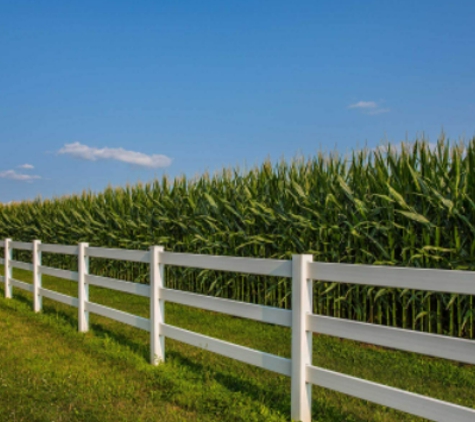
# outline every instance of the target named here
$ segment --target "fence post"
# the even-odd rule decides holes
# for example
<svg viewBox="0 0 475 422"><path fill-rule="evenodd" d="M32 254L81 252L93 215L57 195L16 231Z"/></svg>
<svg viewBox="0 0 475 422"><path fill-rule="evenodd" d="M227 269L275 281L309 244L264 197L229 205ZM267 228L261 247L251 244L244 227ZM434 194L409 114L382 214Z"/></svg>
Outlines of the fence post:
<svg viewBox="0 0 475 422"><path fill-rule="evenodd" d="M291 358L292 371L291 372L291 418L296 421L307 422L311 422L311 384L306 382L306 366L312 364L312 333L307 330L307 323L306 319L308 314L312 313L312 289L313 285L312 280L308 280L308 264L313 261L312 255L293 255L292 260L292 335Z"/></svg>
<svg viewBox="0 0 475 422"><path fill-rule="evenodd" d="M160 324L165 323L165 311L164 302L161 298L161 290L164 286L164 265L160 263L160 252L164 251L164 246L151 246L150 249L150 344L151 364L156 366L160 362L165 360L165 340L164 336L160 334Z"/></svg>
<svg viewBox="0 0 475 422"><path fill-rule="evenodd" d="M34 240L33 243L33 302L34 312L40 312L42 309L42 297L40 294L40 289L42 286L42 278L39 267L40 267L42 259L42 255L40 250L41 240Z"/></svg>
<svg viewBox="0 0 475 422"><path fill-rule="evenodd" d="M11 261L13 258L13 251L11 245L11 239L7 238L5 240L4 253L5 251L4 258L5 280L4 288L5 286L5 298L12 298L12 284L11 286L12 270Z"/></svg>
<svg viewBox="0 0 475 422"><path fill-rule="evenodd" d="M86 309L86 303L89 299L89 286L86 280L86 276L89 272L89 259L86 255L86 248L90 245L87 243L79 243L78 254L78 324L78 332L87 332L89 329L89 313Z"/></svg>

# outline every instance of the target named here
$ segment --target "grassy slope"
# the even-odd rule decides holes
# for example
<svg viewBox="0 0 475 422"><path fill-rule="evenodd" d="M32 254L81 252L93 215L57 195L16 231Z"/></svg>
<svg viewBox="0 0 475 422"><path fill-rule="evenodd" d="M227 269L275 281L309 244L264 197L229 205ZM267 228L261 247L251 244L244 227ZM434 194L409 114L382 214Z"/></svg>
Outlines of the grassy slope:
<svg viewBox="0 0 475 422"><path fill-rule="evenodd" d="M165 364L155 368L148 365L148 333L91 314L92 330L85 335L77 333L77 310L45 299L45 312L36 316L31 310L31 295L14 288L15 300L0 300L0 420L31 421L167 421L188 420L211 421L286 421L290 412L290 382L287 378L167 339ZM475 402L475 367L467 365L389 350L319 335L314 342L314 364L319 366L472 407ZM290 331L282 328L167 303L166 318L168 323L226 340L283 356L290 357ZM314 388L313 413L315 421L339 422L344 421L421 421L415 417L320 388ZM148 318L148 299L91 287L91 300ZM77 284L45 276L43 282L44 286L67 294L76 295ZM14 269L14 278L31 282L31 273Z"/></svg>

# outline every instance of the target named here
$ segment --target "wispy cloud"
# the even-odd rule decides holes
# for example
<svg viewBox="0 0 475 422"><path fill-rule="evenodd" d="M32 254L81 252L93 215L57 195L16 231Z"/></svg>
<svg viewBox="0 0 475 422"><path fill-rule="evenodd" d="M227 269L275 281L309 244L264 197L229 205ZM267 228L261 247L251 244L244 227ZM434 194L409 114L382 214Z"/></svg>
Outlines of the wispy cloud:
<svg viewBox="0 0 475 422"><path fill-rule="evenodd" d="M356 103L349 105L348 108L367 109L373 109L377 107L377 106L376 102L372 101L360 101Z"/></svg>
<svg viewBox="0 0 475 422"><path fill-rule="evenodd" d="M30 164L22 164L24 165L19 165L18 168L25 169L27 170L34 169L34 166Z"/></svg>
<svg viewBox="0 0 475 422"><path fill-rule="evenodd" d="M89 161L106 160L105 159L119 161L143 167L154 168L168 167L171 163L172 159L164 155L155 154L149 155L139 152L131 151L120 148L110 148L106 147L102 148L90 147L78 142L66 144L58 151L58 154L64 154Z"/></svg>
<svg viewBox="0 0 475 422"><path fill-rule="evenodd" d="M365 114L372 115L376 115L389 112L391 110L388 108L384 108L376 102L374 101L359 101L359 102L352 104L347 107L350 109L355 109L359 110Z"/></svg>
<svg viewBox="0 0 475 422"><path fill-rule="evenodd" d="M41 177L37 175L32 175L20 173L14 170L8 170L4 171L0 171L0 178L19 181L25 181L30 182L34 180L41 179Z"/></svg>

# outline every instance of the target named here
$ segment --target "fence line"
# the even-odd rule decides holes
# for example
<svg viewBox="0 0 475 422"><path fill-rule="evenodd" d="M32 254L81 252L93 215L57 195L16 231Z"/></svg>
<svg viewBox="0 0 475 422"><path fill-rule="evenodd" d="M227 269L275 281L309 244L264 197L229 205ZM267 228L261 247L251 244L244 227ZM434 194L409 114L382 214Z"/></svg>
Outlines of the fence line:
<svg viewBox="0 0 475 422"><path fill-rule="evenodd" d="M435 421L470 422L475 421L475 410L317 367L312 366L312 349L313 333L319 333L467 363L475 365L475 341L329 317L312 314L312 299L313 280L319 280L475 295L475 272L461 271L416 269L344 264L314 263L311 255L294 255L291 261L202 255L167 252L160 246L152 246L149 251L97 248L82 242L77 246L43 244L38 240L28 243L5 239L0 245L6 251L0 262L6 269L0 280L5 286L5 298L12 298L12 286L33 293L33 307L35 312L41 312L44 297L78 308L78 331L87 332L89 328L89 313L101 315L150 332L150 361L154 366L165 359L165 336L215 353L291 377L291 418L296 421L311 422L311 385L317 385ZM169 265L292 278L292 310L288 310L212 297L165 288L165 265ZM165 320L164 305L167 301L288 327L292 330L291 360L203 335L169 325ZM150 265L150 286L89 274L89 257L96 257L146 263ZM98 286L150 298L150 319L144 318L101 305L89 301L89 285ZM78 299L42 287L42 273L78 282ZM63 270L41 265L42 252L78 256L78 271ZM33 285L13 279L13 267L33 271ZM13 260L13 249L32 251L32 264Z"/></svg>

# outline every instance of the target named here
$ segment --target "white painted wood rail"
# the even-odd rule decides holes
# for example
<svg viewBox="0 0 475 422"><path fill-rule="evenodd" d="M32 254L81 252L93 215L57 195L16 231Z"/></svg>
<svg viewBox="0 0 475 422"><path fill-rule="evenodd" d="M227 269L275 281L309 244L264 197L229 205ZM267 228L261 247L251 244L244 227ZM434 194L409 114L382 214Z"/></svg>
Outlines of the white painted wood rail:
<svg viewBox="0 0 475 422"><path fill-rule="evenodd" d="M166 252L160 246L153 246L147 251L91 247L86 243L67 245L42 244L38 239L31 243L7 240L0 240L0 248L4 248L4 256L0 260L5 270L0 279L4 284L5 298L12 298L13 287L33 293L33 306L36 313L41 310L43 297L78 308L78 330L84 332L89 329L89 313L97 314L150 332L150 360L153 365L165 360L165 337L208 350L215 353L291 377L291 419L307 422L311 421L311 385L317 385L435 421L475 422L475 409L464 407L317 367L312 365L313 332L471 364L475 364L475 341L317 315L312 314L312 280L326 281L475 295L475 272L404 268L312 262L312 255L295 255L292 260L263 259ZM292 311L165 288L164 269L166 265L292 278ZM168 325L165 320L164 305L166 301L286 327L292 329L292 358L288 359ZM89 258L101 258L146 263L150 265L150 285L130 282L89 274ZM150 320L88 301L90 285L150 298ZM42 287L41 274L78 282L78 299ZM78 256L78 272L42 266L42 253ZM13 249L33 251L33 262L29 263L13 260ZM33 272L33 284L13 278L13 267Z"/></svg>
<svg viewBox="0 0 475 422"><path fill-rule="evenodd" d="M292 312L289 310L281 309L267 306L251 304L227 299L218 298L187 292L164 288L161 290L161 297L166 301L185 305L198 308L223 313L235 316L283 326L287 327L291 327L292 321Z"/></svg>

